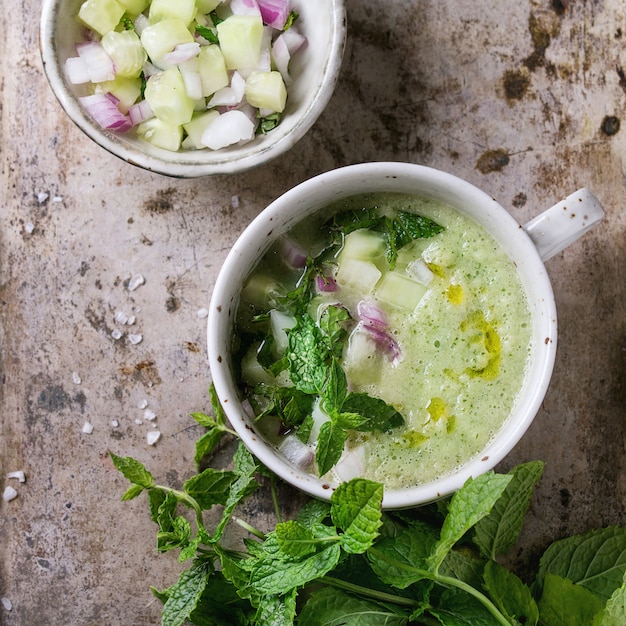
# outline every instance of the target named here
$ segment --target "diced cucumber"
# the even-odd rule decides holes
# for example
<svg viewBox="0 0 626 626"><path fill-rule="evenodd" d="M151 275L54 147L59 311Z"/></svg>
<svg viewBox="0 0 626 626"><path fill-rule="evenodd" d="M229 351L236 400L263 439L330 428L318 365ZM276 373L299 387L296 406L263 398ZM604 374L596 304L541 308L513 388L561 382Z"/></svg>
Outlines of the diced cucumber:
<svg viewBox="0 0 626 626"><path fill-rule="evenodd" d="M204 97L208 97L229 84L229 78L223 54L218 45L210 45L208 46L202 46L198 58L198 70L200 74L202 85L202 93Z"/></svg>
<svg viewBox="0 0 626 626"><path fill-rule="evenodd" d="M385 273L376 290L376 296L380 299L388 303L405 309L410 311L414 310L428 289L425 286L414 281L399 272L392 271Z"/></svg>
<svg viewBox="0 0 626 626"><path fill-rule="evenodd" d="M165 19L178 18L188 25L193 19L196 12L196 5L195 0L152 0L148 15L150 24L154 24Z"/></svg>
<svg viewBox="0 0 626 626"><path fill-rule="evenodd" d="M281 356L286 352L288 345L288 336L287 331L296 325L296 321L294 317L286 314L273 308L270 312L270 326L274 341L274 346L277 356Z"/></svg>
<svg viewBox="0 0 626 626"><path fill-rule="evenodd" d="M150 0L116 0L125 10L126 13L132 18L136 17L146 9L150 3Z"/></svg>
<svg viewBox="0 0 626 626"><path fill-rule="evenodd" d="M204 147L201 141L202 135L209 123L215 119L219 114L217 110L195 112L191 120L191 121L183 125L183 128L188 136L184 141L184 147L195 149L199 149Z"/></svg>
<svg viewBox="0 0 626 626"><path fill-rule="evenodd" d="M177 45L187 43L192 43L194 39L192 34L188 29L184 21L177 18L171 18L162 20L143 29L140 36L141 42L149 58L154 65L163 69L163 56L172 51Z"/></svg>
<svg viewBox="0 0 626 626"><path fill-rule="evenodd" d="M339 263L336 277L337 283L342 287L349 287L364 295L370 294L380 279L382 275L381 271L371 262L349 257Z"/></svg>
<svg viewBox="0 0 626 626"><path fill-rule="evenodd" d="M259 363L257 358L257 354L260 344L255 341L250 347L244 356L241 363L241 375L243 380L247 383L252 386L262 383L269 384L275 384L276 381L273 378Z"/></svg>
<svg viewBox="0 0 626 626"><path fill-rule="evenodd" d="M382 351L378 349L377 345L371 336L366 332L358 327L350 335L347 348L344 354L346 373L350 380L354 384L363 385L373 383L380 379L382 359Z"/></svg>
<svg viewBox="0 0 626 626"><path fill-rule="evenodd" d="M435 275L422 258L420 257L412 261L407 265L406 270L407 274L415 281L426 286L434 279Z"/></svg>
<svg viewBox="0 0 626 626"><path fill-rule="evenodd" d="M218 36L221 48L228 70L252 70L256 68L259 61L264 31L263 23L261 16L247 15L232 15L217 25Z"/></svg>
<svg viewBox="0 0 626 626"><path fill-rule="evenodd" d="M89 28L102 36L108 32L116 28L124 14L125 10L116 0L85 0L80 7L78 15L78 19Z"/></svg>
<svg viewBox="0 0 626 626"><path fill-rule="evenodd" d="M182 126L169 124L156 117L153 117L137 125L137 135L146 141L157 147L167 150L176 151L180 148L183 133Z"/></svg>
<svg viewBox="0 0 626 626"><path fill-rule="evenodd" d="M312 413L312 426L307 443L310 445L315 445L317 441L322 424L330 420L330 417L321 409L321 399L318 399L314 405Z"/></svg>
<svg viewBox="0 0 626 626"><path fill-rule="evenodd" d="M177 67L172 67L154 75L148 80L145 90L145 97L156 117L168 124L177 125L185 124L191 121L194 110L194 101L187 95L182 77Z"/></svg>
<svg viewBox="0 0 626 626"><path fill-rule="evenodd" d="M147 59L147 55L137 34L132 30L125 30L120 32L114 31L110 31L102 37L101 44L107 53L112 59L115 65L116 77L137 77L141 74L144 65Z"/></svg>
<svg viewBox="0 0 626 626"><path fill-rule="evenodd" d="M214 10L220 3L221 5L222 0L196 0L196 6L199 12L203 14L207 14Z"/></svg>
<svg viewBox="0 0 626 626"><path fill-rule="evenodd" d="M251 73L246 80L245 89L245 95L248 103L255 107L275 112L282 112L285 107L287 95L287 91L281 74L277 71L261 72L257 71Z"/></svg>
<svg viewBox="0 0 626 626"><path fill-rule="evenodd" d="M118 108L122 113L127 114L131 106L140 98L141 92L141 80L138 78L117 77L113 80L103 82L96 85L95 93L110 93L118 99Z"/></svg>
<svg viewBox="0 0 626 626"><path fill-rule="evenodd" d="M272 275L264 273L255 272L251 279L245 285L242 291L241 298L242 303L252 305L266 310L275 307L278 297L283 291L278 282Z"/></svg>
<svg viewBox="0 0 626 626"><path fill-rule="evenodd" d="M366 260L377 260L384 259L386 249L385 242L382 235L365 229L360 229L347 234L344 239L344 244L339 257L340 262L345 258L350 258Z"/></svg>

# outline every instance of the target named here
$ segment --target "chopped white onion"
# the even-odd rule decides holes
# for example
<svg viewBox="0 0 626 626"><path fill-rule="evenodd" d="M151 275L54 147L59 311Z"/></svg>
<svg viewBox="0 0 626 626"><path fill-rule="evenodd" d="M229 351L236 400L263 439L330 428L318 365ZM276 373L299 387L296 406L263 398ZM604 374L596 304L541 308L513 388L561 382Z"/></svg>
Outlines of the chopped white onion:
<svg viewBox="0 0 626 626"><path fill-rule="evenodd" d="M283 33L277 37L272 46L271 53L271 57L277 70L279 71L286 85L292 84L293 80L289 73L289 64L291 57L287 44L285 40L284 33Z"/></svg>
<svg viewBox="0 0 626 626"><path fill-rule="evenodd" d="M85 62L85 66L91 82L96 83L112 80L115 78L115 68L114 63L101 44L97 41L85 41L77 43L76 48L79 57Z"/></svg>
<svg viewBox="0 0 626 626"><path fill-rule="evenodd" d="M134 28L137 34L140 35L144 29L150 25L148 16L141 12L135 19L133 23Z"/></svg>
<svg viewBox="0 0 626 626"><path fill-rule="evenodd" d="M261 12L257 0L231 0L229 4L230 9L234 15L246 15L261 16Z"/></svg>
<svg viewBox="0 0 626 626"><path fill-rule="evenodd" d="M288 30L284 31L281 35L284 39L291 57L302 48L307 42L306 37L301 33L300 33L296 27L292 26Z"/></svg>
<svg viewBox="0 0 626 626"><path fill-rule="evenodd" d="M215 150L241 142L249 141L254 138L255 126L247 116L242 112L238 110L232 110L224 113L211 122L204 132L201 140L202 144L211 149Z"/></svg>
<svg viewBox="0 0 626 626"><path fill-rule="evenodd" d="M232 75L230 85L219 90L214 94L206 106L209 108L220 106L225 106L230 107L235 106L241 103L243 99L245 91L245 80L239 72L235 71Z"/></svg>
<svg viewBox="0 0 626 626"><path fill-rule="evenodd" d="M162 56L162 66L167 67L174 66L194 58L197 57L200 51L200 44L196 42L186 42L188 43L177 44L172 51Z"/></svg>
<svg viewBox="0 0 626 626"><path fill-rule="evenodd" d="M280 442L279 450L287 460L296 466L302 469L306 469L310 467L314 459L314 454L310 448L305 444L295 435L288 435Z"/></svg>
<svg viewBox="0 0 626 626"><path fill-rule="evenodd" d="M333 469L333 473L336 475L340 482L346 482L352 479L362 476L365 471L366 463L365 447L362 445L351 449L345 449L343 454Z"/></svg>
<svg viewBox="0 0 626 626"><path fill-rule="evenodd" d="M84 84L90 82L90 75L85 60L80 57L69 57L65 63L65 73L70 83L75 84Z"/></svg>
<svg viewBox="0 0 626 626"><path fill-rule="evenodd" d="M187 94L192 100L199 100L203 98L202 80L199 70L198 60L195 58L188 59L178 65L184 83Z"/></svg>

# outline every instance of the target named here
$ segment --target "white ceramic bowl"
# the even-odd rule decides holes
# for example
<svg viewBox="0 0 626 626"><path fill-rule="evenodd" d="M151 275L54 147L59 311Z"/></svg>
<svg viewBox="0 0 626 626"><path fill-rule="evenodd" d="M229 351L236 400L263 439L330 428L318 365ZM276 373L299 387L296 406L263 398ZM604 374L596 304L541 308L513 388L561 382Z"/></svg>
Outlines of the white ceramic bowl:
<svg viewBox="0 0 626 626"><path fill-rule="evenodd" d="M40 47L44 70L53 91L62 107L75 124L94 141L113 154L130 163L164 175L187 178L209 175L241 172L264 164L292 148L310 128L324 109L332 95L340 69L346 37L346 14L343 0L293 0L293 6L300 16L298 24L308 43L292 60L291 68L294 82L288 89L288 102L280 126L265 135L259 135L250 143L214 151L207 149L201 150L172 152L157 148L137 138L134 133L120 134L103 130L85 111L78 101L78 97L86 94L86 86L70 84L63 73L66 58L76 56L75 44L82 40L83 30L75 18L82 0L42 0L40 31Z"/></svg>
<svg viewBox="0 0 626 626"><path fill-rule="evenodd" d="M469 478L493 468L516 444L531 424L547 391L553 368L557 338L556 310L551 285L543 262L582 234L602 218L603 211L596 199L584 188L522 227L492 198L472 185L452 175L426 167L402 163L370 163L337 169L311 179L290 190L272 203L248 226L231 250L220 272L213 293L208 322L208 348L210 369L218 396L230 421L250 450L270 469L287 481L313 496L328 499L335 486L292 465L271 445L259 435L252 420L244 409L233 372L231 353L234 320L243 283L273 241L303 219L339 199L361 193L380 191L411 193L444 202L475 219L503 246L516 266L531 309L532 331L532 351L528 372L517 402L505 424L483 451L454 473L435 481L411 488L385 491L383 504L385 508L404 508L429 502L457 490Z"/></svg>

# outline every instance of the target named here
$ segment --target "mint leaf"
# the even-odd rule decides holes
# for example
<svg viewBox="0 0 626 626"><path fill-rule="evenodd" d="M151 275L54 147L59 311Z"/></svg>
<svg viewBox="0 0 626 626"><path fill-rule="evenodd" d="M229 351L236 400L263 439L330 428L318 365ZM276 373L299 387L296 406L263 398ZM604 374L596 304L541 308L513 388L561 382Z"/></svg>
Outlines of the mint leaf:
<svg viewBox="0 0 626 626"><path fill-rule="evenodd" d="M456 578L471 585L476 588L481 588L483 585L483 577L485 565L485 560L477 556L473 550L461 545L450 550L440 567L439 572L441 576L446 576Z"/></svg>
<svg viewBox="0 0 626 626"><path fill-rule="evenodd" d="M304 504L298 513L297 517L297 521L309 528L313 526L321 523L330 516L331 507L330 503L316 499L311 499Z"/></svg>
<svg viewBox="0 0 626 626"><path fill-rule="evenodd" d="M189 621L196 626L220 626L224 625L233 626L250 626L249 615L251 608L249 603L239 597L234 586L219 572L212 572L208 578L207 583L196 607L190 615Z"/></svg>
<svg viewBox="0 0 626 626"><path fill-rule="evenodd" d="M381 517L381 507L383 496L383 486L378 483L358 478L342 484L334 491L331 497L331 518L334 524L343 531L342 546L347 553L358 554L364 553L371 546L378 535L378 530L382 524Z"/></svg>
<svg viewBox="0 0 626 626"><path fill-rule="evenodd" d="M398 249L411 241L422 238L430 238L438 234L444 230L444 227L440 225L431 219L421 215L406 211L399 211L394 221L394 234Z"/></svg>
<svg viewBox="0 0 626 626"><path fill-rule="evenodd" d="M208 572L204 566L195 566L190 569L183 571L178 580L168 591L169 596L163 608L162 619L162 626L181 626L190 616L196 607L201 596L207 584Z"/></svg>
<svg viewBox="0 0 626 626"><path fill-rule="evenodd" d="M347 435L346 431L331 420L326 422L321 426L318 437L315 456L319 474L322 476L332 468L338 461L342 455Z"/></svg>
<svg viewBox="0 0 626 626"><path fill-rule="evenodd" d="M516 575L494 561L487 561L484 572L485 588L500 611L512 621L514 620L527 626L534 626L538 623L539 617L538 609L529 589Z"/></svg>
<svg viewBox="0 0 626 626"><path fill-rule="evenodd" d="M438 619L443 626L494 626L503 622L493 620L494 616L487 610L487 608L471 595L455 588L445 589L439 600L438 606L430 608L429 613Z"/></svg>
<svg viewBox="0 0 626 626"><path fill-rule="evenodd" d="M146 469L142 463L130 457L120 457L109 451L109 454L115 467L119 471L132 483L140 486L148 490L156 485L150 472Z"/></svg>
<svg viewBox="0 0 626 626"><path fill-rule="evenodd" d="M206 428L213 428L218 425L216 419L211 416L201 412L194 412L189 414L198 424ZM211 393L215 393L214 389Z"/></svg>
<svg viewBox="0 0 626 626"><path fill-rule="evenodd" d="M220 430L213 428L205 433L196 441L195 447L194 462L197 469L200 465L201 461L212 453L219 444L225 432Z"/></svg>
<svg viewBox="0 0 626 626"><path fill-rule="evenodd" d="M497 555L506 553L511 549L518 539L534 488L541 477L544 463L537 461L516 466L510 473L512 478L501 497L497 501L490 513L476 524L474 531L474 541L483 556L495 560Z"/></svg>
<svg viewBox="0 0 626 626"><path fill-rule="evenodd" d="M626 623L626 583L616 590L606 603L603 615L599 626L621 626Z"/></svg>
<svg viewBox="0 0 626 626"><path fill-rule="evenodd" d="M324 409L330 414L340 410L346 398L348 387L347 379L344 371L336 358L332 358L328 373L328 379L323 394Z"/></svg>
<svg viewBox="0 0 626 626"><path fill-rule="evenodd" d="M384 538L368 551L368 557L372 568L384 583L391 585L399 589L404 589L427 576L427 558L431 553L436 541L435 535L423 525L417 525L406 530L396 537Z"/></svg>
<svg viewBox="0 0 626 626"><path fill-rule="evenodd" d="M393 607L351 595L342 591L328 588L313 592L299 614L299 623L313 626L406 626L409 616L399 607Z"/></svg>
<svg viewBox="0 0 626 626"><path fill-rule="evenodd" d="M273 559L271 555L264 559L259 559L253 564L250 574L250 585L256 593L263 595L281 595L327 574L335 568L341 555L341 549L338 542L332 542L319 551L302 558L285 557Z"/></svg>
<svg viewBox="0 0 626 626"><path fill-rule="evenodd" d="M511 475L496 474L491 471L474 478L470 478L459 491L455 493L450 502L447 515L442 526L440 538L428 560L429 566L435 574L449 551L456 542L481 519L489 513L512 479Z"/></svg>
<svg viewBox="0 0 626 626"><path fill-rule="evenodd" d="M272 626L293 626L296 613L296 591L295 589L280 597L274 595L261 597L257 611L254 617L253 624Z"/></svg>
<svg viewBox="0 0 626 626"><path fill-rule="evenodd" d="M325 308L320 318L319 324L324 336L324 339L329 350L335 357L339 358L342 356L344 340L347 334L347 330L344 326L351 318L348 310L341 306L337 305L331 305Z"/></svg>
<svg viewBox="0 0 626 626"><path fill-rule="evenodd" d="M291 520L289 521L277 524L275 530L276 536L280 550L286 555L294 557L302 557L316 551L316 546L317 542L312 531L297 521Z"/></svg>
<svg viewBox="0 0 626 626"><path fill-rule="evenodd" d="M185 493L192 497L200 506L204 510L208 510L217 504L225 504L227 500L231 486L237 477L236 473L225 470L219 470L212 468L208 468L201 473L194 476L185 482L183 488Z"/></svg>
<svg viewBox="0 0 626 626"><path fill-rule="evenodd" d="M614 591L622 585L626 571L626 528L612 526L606 528L592 531L557 541L550 545L541 558L536 583L540 591L545 577L549 573L565 578L581 586L598 595L603 601L607 601Z"/></svg>
<svg viewBox="0 0 626 626"><path fill-rule="evenodd" d="M589 626L594 623L595 616L603 610L603 601L596 595L585 588L557 575L547 572L544 579L543 592L538 604L542 626Z"/></svg>
<svg viewBox="0 0 626 626"><path fill-rule="evenodd" d="M209 43L216 44L219 42L217 34L209 28L198 23L195 23L195 33L201 37L207 40Z"/></svg>
<svg viewBox="0 0 626 626"><path fill-rule="evenodd" d="M322 340L322 334L315 322L308 314L298 316L296 325L290 331L288 337L288 359L291 379L296 388L308 394L321 394L328 374L328 367L326 363L328 351Z"/></svg>
<svg viewBox="0 0 626 626"><path fill-rule="evenodd" d="M140 485L134 484L122 495L122 501L127 501L135 498L139 495L144 491L144 487Z"/></svg>
<svg viewBox="0 0 626 626"><path fill-rule="evenodd" d="M401 414L397 410L380 399L372 397L365 393L358 392L354 392L349 394L341 407L341 412L353 413L357 413L363 416L365 420L359 427L359 431L378 431L383 432L400 426L404 424L404 420Z"/></svg>

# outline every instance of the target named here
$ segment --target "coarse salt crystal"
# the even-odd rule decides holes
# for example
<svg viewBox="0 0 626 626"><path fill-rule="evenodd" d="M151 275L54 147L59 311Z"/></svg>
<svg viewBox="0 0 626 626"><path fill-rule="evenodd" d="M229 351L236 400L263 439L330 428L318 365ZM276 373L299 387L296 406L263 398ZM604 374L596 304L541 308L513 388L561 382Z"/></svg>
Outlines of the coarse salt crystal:
<svg viewBox="0 0 626 626"><path fill-rule="evenodd" d="M10 599L6 597L1 597L0 601L5 610L10 611L12 610L12 603Z"/></svg>
<svg viewBox="0 0 626 626"><path fill-rule="evenodd" d="M7 478L12 479L12 478L17 479L18 479L20 483L24 483L26 479L24 471L18 471L10 472L7 474Z"/></svg>
<svg viewBox="0 0 626 626"><path fill-rule="evenodd" d="M143 423L141 419L137 418L133 421L135 421L135 424L140 425Z"/></svg>
<svg viewBox="0 0 626 626"><path fill-rule="evenodd" d="M82 381L81 378L77 372L73 372L72 375L72 379L74 383L75 384L79 385Z"/></svg>
<svg viewBox="0 0 626 626"><path fill-rule="evenodd" d="M18 494L16 490L12 487L11 486L7 486L4 490L3 495L3 499L8 502L16 498Z"/></svg>
<svg viewBox="0 0 626 626"><path fill-rule="evenodd" d="M116 311L115 315L114 316L114 321L123 325L127 323L128 320L128 316L122 311Z"/></svg>
<svg viewBox="0 0 626 626"><path fill-rule="evenodd" d="M63 199L62 197L57 195L52 198L52 202L57 203L59 203L63 201Z"/></svg>
<svg viewBox="0 0 626 626"><path fill-rule="evenodd" d="M141 274L137 274L131 278L128 285L128 289L129 291L133 291L145 283L145 279Z"/></svg>
<svg viewBox="0 0 626 626"><path fill-rule="evenodd" d="M156 414L151 410L147 408L144 412L143 416L145 420L151 421L155 419L156 418Z"/></svg>
<svg viewBox="0 0 626 626"><path fill-rule="evenodd" d="M129 334L128 338L131 344L136 345L140 343L144 337L140 334Z"/></svg>
<svg viewBox="0 0 626 626"><path fill-rule="evenodd" d="M208 315L208 311L206 308L202 308L197 311L197 316L202 319L206 318Z"/></svg>
<svg viewBox="0 0 626 626"><path fill-rule="evenodd" d="M112 427L116 428L120 425L119 424L118 420L113 419L111 422Z"/></svg>
<svg viewBox="0 0 626 626"><path fill-rule="evenodd" d="M233 195L231 198L231 204L232 208L236 209L239 208L240 204L239 198L237 195Z"/></svg>
<svg viewBox="0 0 626 626"><path fill-rule="evenodd" d="M130 315L132 316L129 316L126 322L127 325L134 325L136 320L136 318L134 315Z"/></svg>
<svg viewBox="0 0 626 626"><path fill-rule="evenodd" d="M45 192L41 192L37 194L37 200L40 204L44 202L49 198L49 194Z"/></svg>
<svg viewBox="0 0 626 626"><path fill-rule="evenodd" d="M24 227L25 231L29 234L33 234L32 233L34 230L34 224L31 222L27 222Z"/></svg>
<svg viewBox="0 0 626 626"><path fill-rule="evenodd" d="M158 431L149 431L146 436L146 438L148 445L155 445L158 440L160 439L161 435L162 434Z"/></svg>
<svg viewBox="0 0 626 626"><path fill-rule="evenodd" d="M93 428L94 429L92 424L88 422L83 423L82 432L86 434L90 434L93 432Z"/></svg>
<svg viewBox="0 0 626 626"><path fill-rule="evenodd" d="M122 337L122 333L118 330L120 329L114 329L111 333L111 335L114 340L118 340Z"/></svg>
<svg viewBox="0 0 626 626"><path fill-rule="evenodd" d="M140 409L145 409L148 405L148 403L147 399L142 399L138 405L139 410Z"/></svg>

